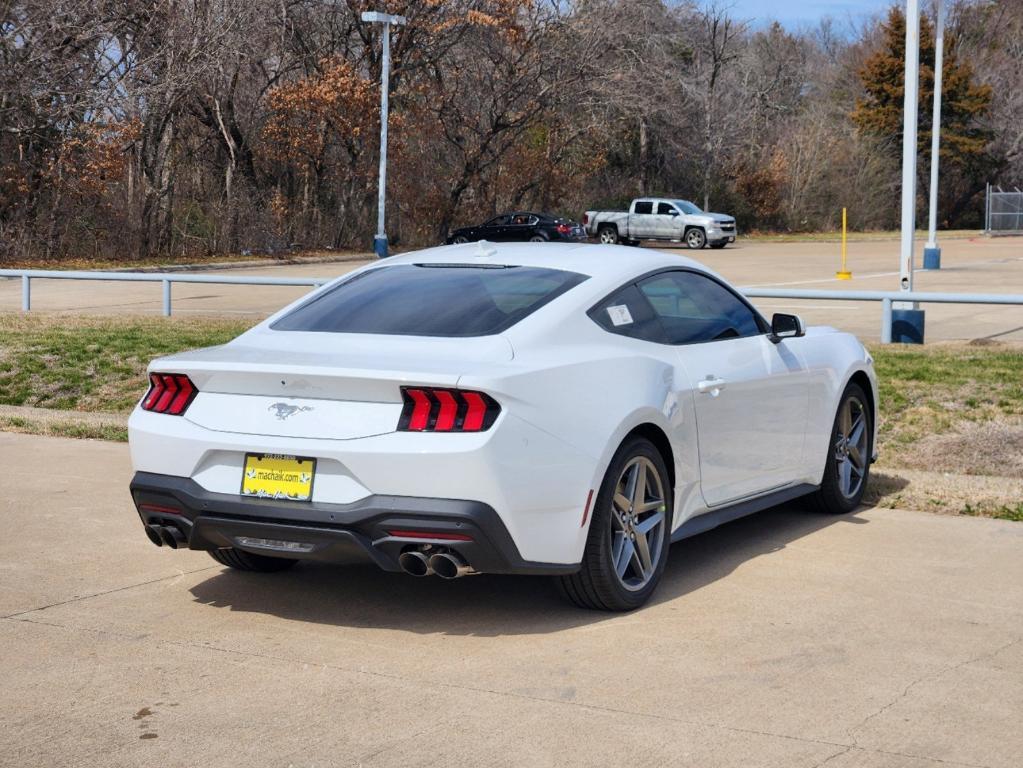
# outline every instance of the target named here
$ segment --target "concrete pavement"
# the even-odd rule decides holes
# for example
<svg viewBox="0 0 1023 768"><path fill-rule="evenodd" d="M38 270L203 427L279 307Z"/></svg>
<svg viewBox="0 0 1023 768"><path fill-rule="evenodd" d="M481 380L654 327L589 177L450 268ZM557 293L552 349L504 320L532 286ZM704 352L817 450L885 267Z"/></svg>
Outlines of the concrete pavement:
<svg viewBox="0 0 1023 768"><path fill-rule="evenodd" d="M158 550L145 539L126 492L130 471L126 445L0 433L4 534L0 542L0 656L5 661L0 696L0 765L171 766L743 766L870 768L961 766L1019 767L1023 758L1023 524L874 509L841 518L822 518L790 506L760 514L676 545L654 605L629 615L584 612L559 601L543 579L481 576L449 583L381 573L361 566L304 566L276 575L241 574L222 568L202 553Z"/></svg>
<svg viewBox="0 0 1023 768"><path fill-rule="evenodd" d="M897 290L899 242L895 240L856 242L849 244L849 266L855 279L841 282L833 277L840 264L838 243L782 243L741 240L738 244L717 252L708 248L696 253L678 245L664 249L686 256L693 256L740 286L777 287L834 290ZM915 288L924 291L1023 293L1023 237L990 238L980 237L943 241L943 268L939 271L917 271ZM162 303L159 284L107 283L33 280L33 308L38 311L113 314L132 313L159 314ZM211 314L249 316L254 320L269 314L304 294L304 288L206 285L174 285L173 304L175 314ZM1023 341L1023 308L961 305L926 305L927 340L990 338ZM765 299L755 301L767 316L776 311L798 312L811 324L828 324L856 333L867 341L880 338L881 304L837 301L788 301ZM341 262L330 264L305 264L224 270L224 274L329 277L344 274L366 262ZM0 311L19 311L21 301L20 282L0 279ZM917 243L919 260L923 243Z"/></svg>

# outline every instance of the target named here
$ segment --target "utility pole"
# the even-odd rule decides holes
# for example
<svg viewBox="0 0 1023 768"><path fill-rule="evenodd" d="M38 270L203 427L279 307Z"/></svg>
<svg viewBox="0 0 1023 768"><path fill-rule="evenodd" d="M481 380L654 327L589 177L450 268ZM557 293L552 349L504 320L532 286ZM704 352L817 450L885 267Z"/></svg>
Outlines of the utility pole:
<svg viewBox="0 0 1023 768"><path fill-rule="evenodd" d="M404 16L375 12L363 12L361 17L363 22L383 24L382 38L383 42L381 80L381 116L378 194L378 213L377 232L374 239L374 250L379 259L388 257L388 240L385 229L386 175L388 132L390 66L391 62L390 49L390 39L391 27L404 25L407 21Z"/></svg>
<svg viewBox="0 0 1023 768"><path fill-rule="evenodd" d="M914 264L914 242L916 218L916 189L919 77L920 10L919 0L907 0L906 11L905 71L901 214L900 291L908 293L913 290ZM924 312L913 302L901 301L895 303L892 318L891 337L893 342L914 343L923 343L924 331Z"/></svg>
<svg viewBox="0 0 1023 768"><path fill-rule="evenodd" d="M931 156L930 179L929 222L929 236L924 252L924 269L940 269L941 261L941 250L936 241L940 136L943 70L943 56L945 13L944 0L937 0L937 9L935 50Z"/></svg>

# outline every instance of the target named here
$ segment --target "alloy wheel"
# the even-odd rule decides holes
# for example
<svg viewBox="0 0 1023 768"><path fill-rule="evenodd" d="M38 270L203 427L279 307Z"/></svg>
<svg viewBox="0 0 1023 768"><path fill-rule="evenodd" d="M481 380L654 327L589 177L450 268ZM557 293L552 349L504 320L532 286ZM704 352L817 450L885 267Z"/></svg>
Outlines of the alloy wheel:
<svg viewBox="0 0 1023 768"><path fill-rule="evenodd" d="M606 244L616 244L617 238L613 230L609 229L603 229L600 234L600 239L601 243Z"/></svg>
<svg viewBox="0 0 1023 768"><path fill-rule="evenodd" d="M836 468L839 490L847 498L854 498L863 484L867 469L869 440L866 410L862 402L856 397L848 397L841 407L834 447Z"/></svg>
<svg viewBox="0 0 1023 768"><path fill-rule="evenodd" d="M654 575L665 542L663 527L666 523L666 506L662 482L653 462L643 456L637 456L627 463L618 480L612 500L610 523L612 566L622 587L630 591L638 591L648 584Z"/></svg>

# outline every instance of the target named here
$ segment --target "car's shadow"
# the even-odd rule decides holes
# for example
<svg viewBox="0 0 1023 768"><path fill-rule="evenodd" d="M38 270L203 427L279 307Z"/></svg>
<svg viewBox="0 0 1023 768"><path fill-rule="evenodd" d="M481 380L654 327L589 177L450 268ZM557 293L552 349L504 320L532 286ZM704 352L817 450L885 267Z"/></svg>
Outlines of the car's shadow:
<svg viewBox="0 0 1023 768"><path fill-rule="evenodd" d="M604 621L616 614L577 609L557 595L551 578L483 575L445 581L435 577L418 579L402 574L384 573L372 566L305 563L290 571L273 574L258 574L224 570L191 588L195 600L207 605L234 611L265 613L290 620L331 625L393 629L419 633L489 636L546 633ZM829 525L866 523L858 515L828 516L807 512L798 505L789 504L759 513L673 545L667 567L653 602L660 603L686 595L727 576L744 562L782 550L788 544Z"/></svg>

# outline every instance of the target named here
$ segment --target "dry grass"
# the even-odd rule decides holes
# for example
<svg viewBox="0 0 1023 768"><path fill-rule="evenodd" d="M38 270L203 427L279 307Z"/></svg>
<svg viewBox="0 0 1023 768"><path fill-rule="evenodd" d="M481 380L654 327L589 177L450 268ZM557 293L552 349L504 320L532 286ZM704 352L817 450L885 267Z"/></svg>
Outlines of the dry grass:
<svg viewBox="0 0 1023 768"><path fill-rule="evenodd" d="M0 337L5 341L0 348L0 405L29 406L71 411L102 411L127 414L146 389L145 369L152 358L192 348L222 344L241 333L250 324L244 321L201 318L170 319L135 317L125 318L34 314L30 315L0 315Z"/></svg>

